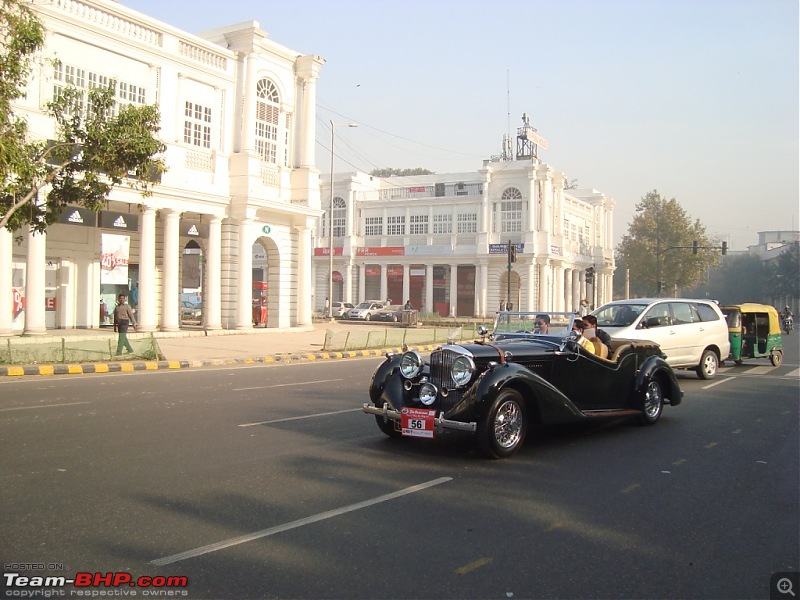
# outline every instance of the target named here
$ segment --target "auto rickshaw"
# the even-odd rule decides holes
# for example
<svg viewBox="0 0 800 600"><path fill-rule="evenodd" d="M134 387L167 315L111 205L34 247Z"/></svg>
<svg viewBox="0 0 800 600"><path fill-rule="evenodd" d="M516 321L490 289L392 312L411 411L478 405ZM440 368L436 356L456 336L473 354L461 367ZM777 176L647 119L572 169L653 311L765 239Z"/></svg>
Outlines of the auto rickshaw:
<svg viewBox="0 0 800 600"><path fill-rule="evenodd" d="M782 340L779 315L773 306L752 303L723 306L720 307L727 320L730 344L730 359L734 360L736 364L741 364L744 359L769 357L771 364L776 367L782 364L783 357Z"/></svg>

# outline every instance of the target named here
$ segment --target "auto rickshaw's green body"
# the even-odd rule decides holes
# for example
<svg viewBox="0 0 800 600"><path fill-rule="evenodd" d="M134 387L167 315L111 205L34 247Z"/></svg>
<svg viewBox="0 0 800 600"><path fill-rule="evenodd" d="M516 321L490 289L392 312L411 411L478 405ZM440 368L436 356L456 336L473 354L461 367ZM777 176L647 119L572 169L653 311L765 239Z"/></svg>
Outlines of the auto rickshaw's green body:
<svg viewBox="0 0 800 600"><path fill-rule="evenodd" d="M782 340L779 315L774 307L755 303L743 303L745 304L722 306L720 307L727 320L731 348L729 358L740 364L744 359L768 357L773 366L781 366L783 357Z"/></svg>

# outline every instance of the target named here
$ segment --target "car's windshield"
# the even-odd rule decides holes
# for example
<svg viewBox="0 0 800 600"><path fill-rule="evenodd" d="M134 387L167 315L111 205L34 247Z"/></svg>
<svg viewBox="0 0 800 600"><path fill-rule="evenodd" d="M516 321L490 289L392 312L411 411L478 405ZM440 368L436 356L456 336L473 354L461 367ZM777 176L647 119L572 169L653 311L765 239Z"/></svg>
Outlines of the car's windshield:
<svg viewBox="0 0 800 600"><path fill-rule="evenodd" d="M510 312L504 311L498 313L493 332L503 334L516 333L565 336L572 330L572 324L577 315L573 313L549 312Z"/></svg>
<svg viewBox="0 0 800 600"><path fill-rule="evenodd" d="M371 303L369 302L363 302L356 306L357 309L368 309L371 307Z"/></svg>
<svg viewBox="0 0 800 600"><path fill-rule="evenodd" d="M611 304L603 306L592 314L597 317L597 323L598 327L626 327L632 324L641 313L647 308L648 304L627 304Z"/></svg>

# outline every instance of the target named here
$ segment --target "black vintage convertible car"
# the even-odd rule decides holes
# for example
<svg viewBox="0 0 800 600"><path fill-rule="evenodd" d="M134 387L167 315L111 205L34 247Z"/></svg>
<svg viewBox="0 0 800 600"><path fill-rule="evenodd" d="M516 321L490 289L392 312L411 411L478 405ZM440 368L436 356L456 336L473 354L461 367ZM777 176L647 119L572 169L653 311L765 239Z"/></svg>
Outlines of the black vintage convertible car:
<svg viewBox="0 0 800 600"><path fill-rule="evenodd" d="M447 344L434 350L427 361L417 352L389 353L373 374L369 389L370 402L363 405L364 412L375 415L378 427L388 436L431 438L449 429L475 433L483 454L495 458L509 457L519 450L531 425L564 423L612 417L633 416L648 426L659 421L665 402L675 406L681 402L682 393L673 372L656 343L639 340L613 339L613 354L606 359L589 353L576 343L572 325L575 315L571 313L529 313L504 311L497 314L493 332L479 327L480 339L471 343Z"/></svg>

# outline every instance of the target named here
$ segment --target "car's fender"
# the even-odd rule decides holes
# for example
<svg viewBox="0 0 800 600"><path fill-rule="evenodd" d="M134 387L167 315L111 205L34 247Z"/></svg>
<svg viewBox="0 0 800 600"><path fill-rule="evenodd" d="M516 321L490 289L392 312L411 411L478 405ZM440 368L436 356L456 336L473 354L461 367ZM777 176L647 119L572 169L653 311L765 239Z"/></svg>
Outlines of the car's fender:
<svg viewBox="0 0 800 600"><path fill-rule="evenodd" d="M668 399L673 406L680 404L682 397L682 393L673 369L668 365L664 359L658 356L649 356L642 364L637 374L635 386L637 395L642 396L646 391L648 383L653 379L657 379L662 385L664 397Z"/></svg>
<svg viewBox="0 0 800 600"><path fill-rule="evenodd" d="M480 419L484 417L501 391L509 387L516 389L530 405L530 410L536 410L542 422L560 422L577 420L584 417L582 413L571 400L549 382L521 365L514 363L504 363L487 369L464 395L460 401L445 414L446 418L457 417L461 413L471 413Z"/></svg>

